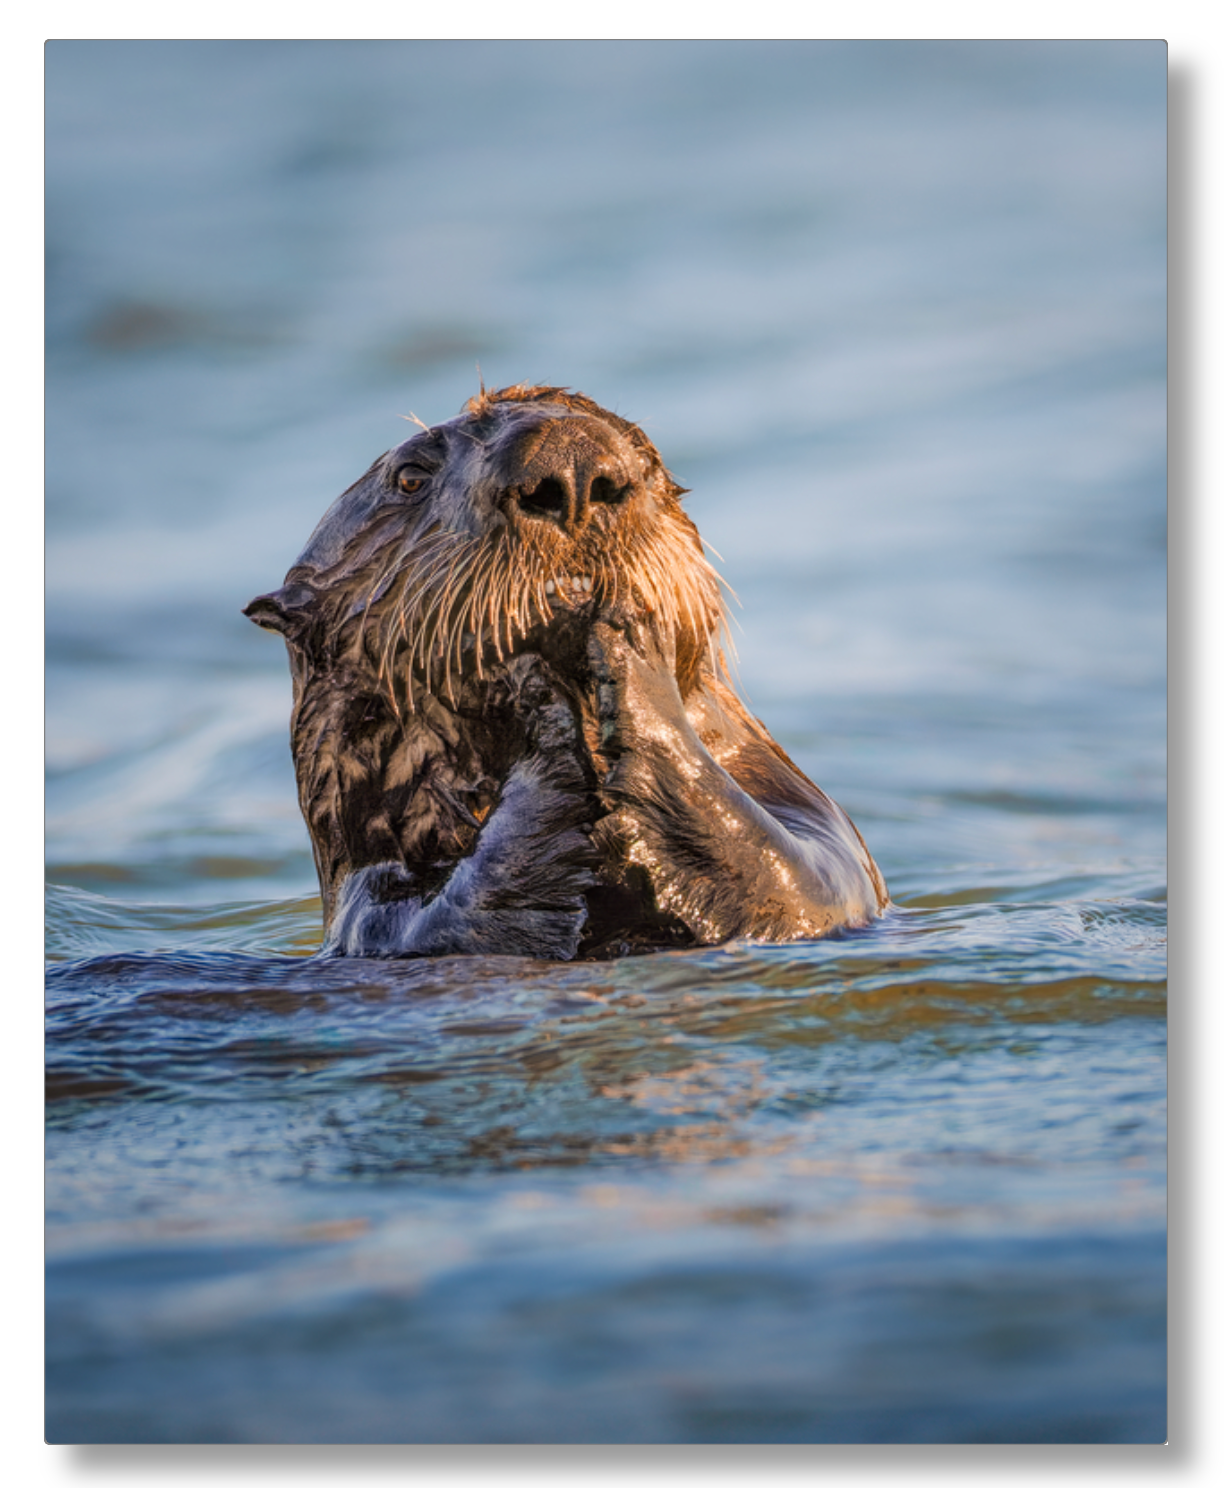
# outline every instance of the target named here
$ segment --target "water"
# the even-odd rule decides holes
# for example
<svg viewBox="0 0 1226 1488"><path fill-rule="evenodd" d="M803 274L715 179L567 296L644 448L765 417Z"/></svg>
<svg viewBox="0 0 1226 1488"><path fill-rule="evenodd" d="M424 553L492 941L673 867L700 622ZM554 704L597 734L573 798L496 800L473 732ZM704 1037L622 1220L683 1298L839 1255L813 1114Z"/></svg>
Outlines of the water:
<svg viewBox="0 0 1226 1488"><path fill-rule="evenodd" d="M48 49L48 835L47 1433L51 1441L1160 1441L1165 1436L1164 49L1160 44L51 44ZM237 612L280 578L326 505L418 416L449 418L475 387L561 381L644 423L743 603L735 627L743 691L788 752L850 811L880 862L898 908L870 932L810 946L731 946L579 968L504 959L313 965L320 911L287 748L289 690L283 648Z"/></svg>

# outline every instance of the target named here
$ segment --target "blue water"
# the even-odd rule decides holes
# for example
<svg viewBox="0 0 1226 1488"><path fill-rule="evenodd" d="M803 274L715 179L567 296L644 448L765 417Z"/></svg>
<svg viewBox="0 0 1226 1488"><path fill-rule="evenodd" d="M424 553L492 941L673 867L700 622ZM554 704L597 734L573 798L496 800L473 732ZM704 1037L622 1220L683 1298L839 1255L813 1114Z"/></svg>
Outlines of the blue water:
<svg viewBox="0 0 1226 1488"><path fill-rule="evenodd" d="M1160 44L153 44L53 42L47 48L47 856L48 860L47 1433L49 1441L1161 1441L1165 1435L1165 48ZM578 968L505 959L314 965L320 907L288 753L289 683L283 647L238 611L278 582L327 504L417 417L450 418L477 383L564 382L641 423L661 449L733 588L741 689L784 747L858 822L898 906L872 931L820 944L715 948Z"/></svg>

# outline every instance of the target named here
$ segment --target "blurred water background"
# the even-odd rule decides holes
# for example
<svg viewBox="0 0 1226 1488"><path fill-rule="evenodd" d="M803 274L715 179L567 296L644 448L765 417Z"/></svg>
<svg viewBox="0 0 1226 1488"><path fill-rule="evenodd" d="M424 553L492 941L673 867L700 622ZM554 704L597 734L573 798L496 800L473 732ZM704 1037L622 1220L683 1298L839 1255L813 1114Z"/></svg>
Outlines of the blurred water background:
<svg viewBox="0 0 1226 1488"><path fill-rule="evenodd" d="M1160 43L189 43L50 43L47 49L47 847L49 887L47 1434L50 1441L1159 1441L1165 1436L1165 47ZM506 960L314 966L320 911L288 753L285 649L238 612L282 576L327 504L417 417L447 419L477 387L562 382L644 424L743 603L735 630L743 691L784 747L858 822L900 909L866 936L801 946L723 948L579 968Z"/></svg>

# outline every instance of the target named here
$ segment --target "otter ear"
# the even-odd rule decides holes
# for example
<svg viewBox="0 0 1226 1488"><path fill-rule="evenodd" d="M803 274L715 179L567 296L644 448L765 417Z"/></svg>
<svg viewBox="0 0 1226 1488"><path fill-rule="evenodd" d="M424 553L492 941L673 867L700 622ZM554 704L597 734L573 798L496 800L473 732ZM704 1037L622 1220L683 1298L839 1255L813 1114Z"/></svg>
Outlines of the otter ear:
<svg viewBox="0 0 1226 1488"><path fill-rule="evenodd" d="M304 630L310 619L317 597L314 590L302 583L287 583L281 589L255 598L243 610L244 614L260 627L282 634L288 639L294 639Z"/></svg>

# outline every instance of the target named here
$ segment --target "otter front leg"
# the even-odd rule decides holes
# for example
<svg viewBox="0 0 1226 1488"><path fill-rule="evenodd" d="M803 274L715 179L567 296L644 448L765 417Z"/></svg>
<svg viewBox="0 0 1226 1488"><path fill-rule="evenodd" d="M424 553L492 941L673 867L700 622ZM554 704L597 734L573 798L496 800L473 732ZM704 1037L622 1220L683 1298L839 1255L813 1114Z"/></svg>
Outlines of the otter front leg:
<svg viewBox="0 0 1226 1488"><path fill-rule="evenodd" d="M527 751L513 766L469 856L459 860L441 890L427 901L413 877L400 862L367 866L350 874L341 885L323 954L355 956L429 956L449 954L513 954L565 960L574 958L586 920L584 891L594 882L589 824L595 805L579 757L577 730L569 707L555 698L534 708Z"/></svg>
<svg viewBox="0 0 1226 1488"><path fill-rule="evenodd" d="M819 936L844 925L866 923L876 912L871 881L850 852L844 865L827 844L821 854L751 797L711 755L692 726L677 685L672 655L650 631L631 638L604 621L593 628L590 652L601 731L601 752L611 765L600 793L609 812L597 825L595 839L605 857L646 872L659 909L681 921L699 943L713 944L736 938L782 941Z"/></svg>

